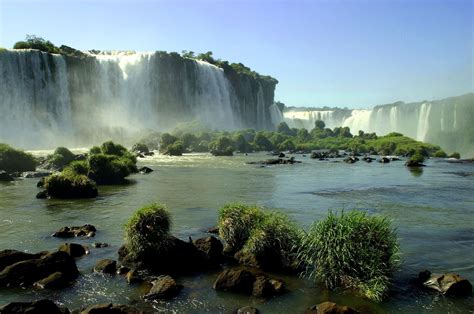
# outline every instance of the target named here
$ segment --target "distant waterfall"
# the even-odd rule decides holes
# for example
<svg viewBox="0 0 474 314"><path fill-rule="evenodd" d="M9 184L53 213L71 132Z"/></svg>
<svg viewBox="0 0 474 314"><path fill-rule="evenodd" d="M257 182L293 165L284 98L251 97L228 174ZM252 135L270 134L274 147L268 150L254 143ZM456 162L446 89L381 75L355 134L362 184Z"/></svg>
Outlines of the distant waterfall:
<svg viewBox="0 0 474 314"><path fill-rule="evenodd" d="M145 53L125 52L85 53L80 57L54 55L33 50L0 50L0 141L27 148L42 148L46 147L88 145L110 138L125 139L145 130L172 130L181 122L198 121L212 129L232 129L249 127L260 129L271 127L270 107L273 103L274 84L270 83L264 87L257 78L244 74L227 77L223 69L203 61L184 58L175 53L170 54L162 52Z"/></svg>
<svg viewBox="0 0 474 314"><path fill-rule="evenodd" d="M417 131L416 138L420 140L425 140L427 136L429 127L429 117L431 109L431 104L423 103L420 108L419 116L418 127Z"/></svg>

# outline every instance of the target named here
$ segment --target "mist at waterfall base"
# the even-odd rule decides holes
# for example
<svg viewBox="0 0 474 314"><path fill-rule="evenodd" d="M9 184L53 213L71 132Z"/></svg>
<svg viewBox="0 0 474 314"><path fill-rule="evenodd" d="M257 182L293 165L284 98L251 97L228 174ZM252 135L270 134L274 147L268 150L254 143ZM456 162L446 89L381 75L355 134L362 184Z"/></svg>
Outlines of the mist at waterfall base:
<svg viewBox="0 0 474 314"><path fill-rule="evenodd" d="M91 54L83 60L31 50L8 50L0 53L0 142L6 142L17 147L33 149L56 147L60 145L71 147L92 145L111 138L125 143L153 130L171 130L180 122L196 121L212 129L230 130L244 127L266 128L270 119L263 88L259 85L258 89L247 93L252 101L238 95L221 68L202 61L164 56L159 53L130 53L126 52ZM247 110L250 104L254 110Z"/></svg>

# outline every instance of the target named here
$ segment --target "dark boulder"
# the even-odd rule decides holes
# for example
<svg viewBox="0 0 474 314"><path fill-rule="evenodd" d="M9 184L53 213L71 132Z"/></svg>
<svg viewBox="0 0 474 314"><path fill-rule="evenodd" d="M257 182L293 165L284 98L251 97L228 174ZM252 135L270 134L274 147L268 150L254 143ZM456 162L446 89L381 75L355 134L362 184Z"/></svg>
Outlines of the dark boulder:
<svg viewBox="0 0 474 314"><path fill-rule="evenodd" d="M107 243L96 242L91 245L95 248L104 248L109 246L109 244Z"/></svg>
<svg viewBox="0 0 474 314"><path fill-rule="evenodd" d="M56 289L63 288L69 285L70 282L68 277L66 276L61 272L55 272L47 277L40 280L34 283L33 285L38 288L43 289Z"/></svg>
<svg viewBox="0 0 474 314"><path fill-rule="evenodd" d="M471 295L472 291L472 286L470 282L457 274L452 273L442 274L432 274L428 271L424 271L419 274L419 277L425 287L435 290L445 295L462 297Z"/></svg>
<svg viewBox="0 0 474 314"><path fill-rule="evenodd" d="M279 158L283 158L287 156L282 152L281 151L278 155Z"/></svg>
<svg viewBox="0 0 474 314"><path fill-rule="evenodd" d="M14 181L14 178L6 172L2 170L0 170L0 182L9 182Z"/></svg>
<svg viewBox="0 0 474 314"><path fill-rule="evenodd" d="M386 157L380 157L382 158L378 159L378 162L381 163L389 163L390 161L390 159Z"/></svg>
<svg viewBox="0 0 474 314"><path fill-rule="evenodd" d="M113 260L107 259L102 259L97 262L93 270L98 273L115 274L117 270L117 262Z"/></svg>
<svg viewBox="0 0 474 314"><path fill-rule="evenodd" d="M129 267L122 265L117 269L117 274L120 275L126 275L132 270Z"/></svg>
<svg viewBox="0 0 474 314"><path fill-rule="evenodd" d="M259 310L253 307L249 306L245 306L245 307L240 308L235 312L238 314L258 314L259 312Z"/></svg>
<svg viewBox="0 0 474 314"><path fill-rule="evenodd" d="M342 306L332 302L327 301L314 306L313 306L306 311L307 314L354 314L358 313L357 311L347 306Z"/></svg>
<svg viewBox="0 0 474 314"><path fill-rule="evenodd" d="M410 159L405 162L405 166L410 167L425 167L426 165L415 160Z"/></svg>
<svg viewBox="0 0 474 314"><path fill-rule="evenodd" d="M97 230L94 226L89 224L86 224L82 226L67 226L63 227L51 236L63 238L80 237L94 237Z"/></svg>
<svg viewBox="0 0 474 314"><path fill-rule="evenodd" d="M133 284L143 282L143 278L142 277L139 273L139 272L135 270L131 270L126 273L126 279L129 284Z"/></svg>
<svg viewBox="0 0 474 314"><path fill-rule="evenodd" d="M74 258L82 257L83 256L89 254L89 253L88 249L84 246L80 244L74 243L63 243L58 249L58 251L62 251L65 252Z"/></svg>
<svg viewBox="0 0 474 314"><path fill-rule="evenodd" d="M227 269L220 273L214 283L213 288L219 291L227 291L251 295L258 298L270 298L283 292L284 286L283 282L277 279L270 278L262 273L257 272L244 269Z"/></svg>
<svg viewBox="0 0 474 314"><path fill-rule="evenodd" d="M84 309L79 312L81 314L144 314L145 312L134 307L126 305L115 305L111 303L107 303L109 304L102 304L92 305Z"/></svg>
<svg viewBox="0 0 474 314"><path fill-rule="evenodd" d="M47 199L48 197L47 191L45 190L43 191L41 191L36 194L36 198L39 199Z"/></svg>
<svg viewBox="0 0 474 314"><path fill-rule="evenodd" d="M153 285L148 293L143 297L148 300L164 299L168 300L173 298L177 296L183 287L182 285L177 284L175 280L171 277L166 275L167 276L160 276L153 281L152 284Z"/></svg>
<svg viewBox="0 0 474 314"><path fill-rule="evenodd" d="M30 259L17 262L6 267L0 272L0 287L15 286L29 286L38 281L48 277L52 274L59 272L63 273L65 277L65 280L71 281L75 279L79 273L74 259L68 254L59 250L58 252L48 253L43 255L39 258L35 259Z"/></svg>
<svg viewBox="0 0 474 314"><path fill-rule="evenodd" d="M247 162L247 164L254 164L267 165L271 165L290 164L301 163L301 161L297 161L294 157L292 157L288 159L280 159L282 158L274 159L268 159L263 161L253 162Z"/></svg>
<svg viewBox="0 0 474 314"><path fill-rule="evenodd" d="M67 308L60 307L50 300L45 299L36 301L28 302L13 302L6 305L0 308L0 314L21 314L25 313L32 314L63 314L70 313Z"/></svg>
<svg viewBox="0 0 474 314"><path fill-rule="evenodd" d="M219 241L216 237L210 236L209 237L201 238L193 241L194 246L199 250L205 254L209 259L218 263L222 258L223 246L220 240Z"/></svg>
<svg viewBox="0 0 474 314"><path fill-rule="evenodd" d="M142 174L148 174L154 171L152 170L154 169L152 169L148 167L143 167L139 169L138 168L138 172Z"/></svg>
<svg viewBox="0 0 474 314"><path fill-rule="evenodd" d="M345 162L351 164L355 163L355 162L359 161L359 158L358 158L354 156L349 156L345 158L344 161Z"/></svg>
<svg viewBox="0 0 474 314"><path fill-rule="evenodd" d="M1 271L6 267L21 261L23 261L41 258L41 256L42 256L48 253L49 252L41 252L36 254L26 253L21 251L13 250L2 250L4 251L0 251L0 271Z"/></svg>

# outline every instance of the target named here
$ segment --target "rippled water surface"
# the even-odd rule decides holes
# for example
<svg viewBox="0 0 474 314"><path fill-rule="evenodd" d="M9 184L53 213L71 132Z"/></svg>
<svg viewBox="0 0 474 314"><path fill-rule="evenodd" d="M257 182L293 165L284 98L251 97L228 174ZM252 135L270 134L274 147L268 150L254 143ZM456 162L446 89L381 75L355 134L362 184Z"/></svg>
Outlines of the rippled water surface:
<svg viewBox="0 0 474 314"><path fill-rule="evenodd" d="M78 260L81 275L71 288L59 291L36 291L32 289L0 290L0 303L46 297L58 300L73 310L92 303L108 302L134 304L149 310L169 312L228 312L250 303L264 312L287 313L303 312L307 307L322 301L330 300L353 306L364 312L418 313L423 312L464 313L474 309L474 298L450 299L434 294L417 292L408 281L421 270L428 269L434 272L457 272L474 283L474 166L469 164L450 164L443 161L429 160L422 172L413 172L404 167L402 161L385 164L360 162L352 164L316 161L300 155L296 157L302 164L261 167L244 163L269 158L263 154L228 157L214 157L204 154L176 157L158 156L141 160L139 164L155 169L150 175L133 174L128 185L100 187L100 197L94 200L36 200L36 179L20 179L12 183L0 183L0 249L14 248L31 252L56 249L63 241L49 236L62 226L92 223L99 231L93 239L75 239L78 243L108 242L110 247L98 249L91 248L91 254ZM145 204L156 201L167 204L173 216L173 233L182 238L204 236L206 229L216 224L217 208L236 199L282 210L306 229L312 221L325 217L328 209L353 208L388 216L396 227L400 238L403 264L395 276L393 289L388 299L378 305L346 293L329 292L302 279L282 276L288 287L289 292L264 303L244 296L213 291L212 285L217 273L208 273L177 279L186 287L176 300L146 304L139 299L142 292L139 287L129 287L122 277L106 277L92 273L91 269L97 260L103 258L117 259L116 253L123 240L122 226L135 210Z"/></svg>

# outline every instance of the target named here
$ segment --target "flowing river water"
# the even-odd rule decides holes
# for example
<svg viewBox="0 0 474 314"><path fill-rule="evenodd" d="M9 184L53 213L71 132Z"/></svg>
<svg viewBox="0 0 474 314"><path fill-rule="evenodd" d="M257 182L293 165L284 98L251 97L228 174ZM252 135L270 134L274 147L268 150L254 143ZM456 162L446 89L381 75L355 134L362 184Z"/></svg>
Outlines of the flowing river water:
<svg viewBox="0 0 474 314"><path fill-rule="evenodd" d="M238 155L231 157L216 157L206 154L191 154L180 157L156 156L140 160L138 165L151 167L155 171L147 175L137 174L130 177L130 184L123 186L106 186L99 189L100 196L93 200L39 200L35 198L38 179L19 179L12 183L0 183L0 250L9 248L33 252L55 249L66 241L49 236L56 230L67 225L93 224L98 230L95 238L71 240L91 247L91 254L77 260L81 275L71 287L58 291L40 291L32 289L0 289L0 305L8 302L44 298L57 300L71 309L81 308L90 304L109 302L135 305L158 312L229 312L246 305L253 305L264 313L301 313L310 306L328 300L352 306L362 312L421 313L465 313L474 310L474 298L452 299L433 293L421 292L410 283L410 279L426 268L434 272L456 272L474 283L474 164L453 164L431 158L422 172L410 172L401 161L385 164L360 162L351 164L318 161L298 155L301 164L262 167L245 163L270 158L263 154ZM368 301L344 292L328 291L304 279L279 275L286 283L289 292L264 302L236 294L213 291L212 284L218 272L212 272L176 278L185 288L174 301L146 303L139 298L143 291L138 287L128 285L123 277L94 274L91 269L97 260L105 258L117 259L117 251L123 240L123 225L135 210L148 203L157 201L167 205L172 215L172 232L183 240L207 235L206 230L216 224L218 208L230 201L244 201L282 210L306 229L313 221L324 218L329 209L355 209L388 216L397 230L401 245L402 265L395 274L393 288L388 298L379 304ZM109 242L109 247L96 249L90 246L93 242Z"/></svg>

